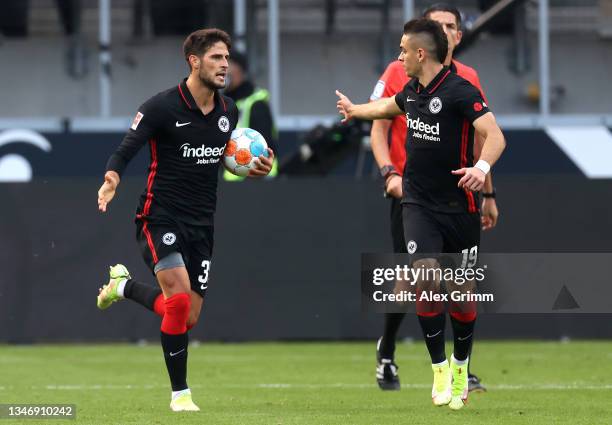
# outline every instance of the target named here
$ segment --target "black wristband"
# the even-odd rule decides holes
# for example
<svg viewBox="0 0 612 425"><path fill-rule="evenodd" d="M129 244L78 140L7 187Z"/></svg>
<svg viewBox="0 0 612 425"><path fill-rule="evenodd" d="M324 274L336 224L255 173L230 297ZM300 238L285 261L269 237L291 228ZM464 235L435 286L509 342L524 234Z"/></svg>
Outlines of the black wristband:
<svg viewBox="0 0 612 425"><path fill-rule="evenodd" d="M380 173L382 177L382 178L386 180L390 175L396 175L400 176L400 174L395 168L393 165L385 165L380 169Z"/></svg>
<svg viewBox="0 0 612 425"><path fill-rule="evenodd" d="M483 192L482 194L483 198L488 198L495 199L496 197L496 191L494 188L492 192Z"/></svg>

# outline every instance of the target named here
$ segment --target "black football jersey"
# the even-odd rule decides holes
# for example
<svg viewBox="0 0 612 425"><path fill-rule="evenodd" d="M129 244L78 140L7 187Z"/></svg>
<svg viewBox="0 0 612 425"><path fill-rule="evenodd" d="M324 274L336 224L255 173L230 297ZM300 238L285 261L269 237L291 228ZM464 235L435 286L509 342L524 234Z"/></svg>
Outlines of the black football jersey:
<svg viewBox="0 0 612 425"><path fill-rule="evenodd" d="M231 99L217 92L214 96L214 109L205 116L186 87L186 78L179 85L159 93L148 100L139 108L130 128L119 147L108 161L107 170L113 170L121 175L128 163L144 144L148 144L150 152L150 161L146 186L141 197L137 212L138 218L149 217L162 211L187 224L206 225L211 224L216 206L216 195L218 179L218 170L226 145L238 122L238 110Z"/></svg>
<svg viewBox="0 0 612 425"><path fill-rule="evenodd" d="M407 159L403 177L403 196L402 203L418 204L437 212L448 213L478 213L478 194L471 191L461 189L457 187L460 176L451 175L452 170L473 166L474 129L472 122L488 112L489 110L478 89L466 80L451 71L448 67L444 67L426 87L421 86L417 79L412 79L395 98L397 105L405 112L407 129L406 142Z"/></svg>

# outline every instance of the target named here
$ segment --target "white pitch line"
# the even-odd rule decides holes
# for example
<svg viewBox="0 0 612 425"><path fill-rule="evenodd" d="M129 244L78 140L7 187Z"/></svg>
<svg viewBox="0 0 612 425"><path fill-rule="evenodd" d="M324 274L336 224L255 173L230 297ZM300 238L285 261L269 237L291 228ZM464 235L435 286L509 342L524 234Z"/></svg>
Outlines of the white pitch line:
<svg viewBox="0 0 612 425"><path fill-rule="evenodd" d="M494 390L612 390L612 384L595 385L589 384L536 384L526 385L501 384L497 385L487 385L487 388ZM349 389L365 389L376 388L377 386L373 384L347 384L343 383L327 384L298 384L277 383L273 384L261 384L257 385L258 388L273 389L330 389L334 388ZM402 388L411 389L427 389L431 388L431 384L402 384ZM237 386L237 388L246 388L251 386Z"/></svg>
<svg viewBox="0 0 612 425"><path fill-rule="evenodd" d="M346 383L312 384L270 383L259 383L261 384L243 385L235 385L231 384L223 385L191 385L190 387L196 389L210 389L214 388L241 389L374 389L378 387L373 384L350 384ZM572 383L570 384L509 384L487 385L487 388L491 390L511 391L530 390L554 390L558 391L575 390L612 390L612 384L598 384ZM143 390L166 389L168 385L120 385L98 384L81 385L77 384L65 385L59 385L52 384L41 386L34 386L28 387L32 390L65 391L88 391L111 390ZM410 389L429 389L431 384L403 384L401 388ZM0 390L11 390L17 388L13 386L1 386Z"/></svg>

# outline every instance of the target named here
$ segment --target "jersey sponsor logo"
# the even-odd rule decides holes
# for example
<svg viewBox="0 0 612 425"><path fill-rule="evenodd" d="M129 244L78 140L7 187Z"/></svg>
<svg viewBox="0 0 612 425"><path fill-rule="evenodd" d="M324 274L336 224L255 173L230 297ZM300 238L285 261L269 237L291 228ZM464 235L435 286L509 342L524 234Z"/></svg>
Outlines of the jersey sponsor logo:
<svg viewBox="0 0 612 425"><path fill-rule="evenodd" d="M181 127L191 124L191 122L181 123L178 122L180 121L176 121L175 126L178 127L176 128Z"/></svg>
<svg viewBox="0 0 612 425"><path fill-rule="evenodd" d="M381 80L378 80L370 97L370 100L377 100L381 98L384 92L385 86L385 81Z"/></svg>
<svg viewBox="0 0 612 425"><path fill-rule="evenodd" d="M225 116L221 116L218 121L218 126L220 130L224 132L228 132L230 127L229 119Z"/></svg>
<svg viewBox="0 0 612 425"><path fill-rule="evenodd" d="M435 125L427 124L422 121L420 117L415 118L417 119L410 118L410 114L408 112L406 115L406 120L408 129L413 130L412 135L414 139L420 139L422 140L439 142L441 140L439 136L440 134L440 124L438 121Z"/></svg>
<svg viewBox="0 0 612 425"><path fill-rule="evenodd" d="M435 114L439 113L442 109L443 104L442 103L441 99L439 97L435 97L430 100L429 105L429 109L431 113Z"/></svg>
<svg viewBox="0 0 612 425"><path fill-rule="evenodd" d="M166 233L162 236L162 241L164 244L169 246L173 244L176 240L176 236L174 233L170 232Z"/></svg>
<svg viewBox="0 0 612 425"><path fill-rule="evenodd" d="M416 252L417 248L417 244L414 240L410 240L407 244L407 250L409 254L413 254Z"/></svg>
<svg viewBox="0 0 612 425"><path fill-rule="evenodd" d="M179 149L182 153L183 158L193 158L197 160L196 163L201 165L210 164L214 164L218 163L225 150L225 145L218 147L208 147L203 144L198 147L191 147L190 143L184 143Z"/></svg>
<svg viewBox="0 0 612 425"><path fill-rule="evenodd" d="M473 106L474 110L474 111L479 112L483 110L483 103L479 102L475 102Z"/></svg>
<svg viewBox="0 0 612 425"><path fill-rule="evenodd" d="M132 130L137 130L137 128L139 124L144 116L145 115L140 112L137 112L137 113L133 120L131 127Z"/></svg>

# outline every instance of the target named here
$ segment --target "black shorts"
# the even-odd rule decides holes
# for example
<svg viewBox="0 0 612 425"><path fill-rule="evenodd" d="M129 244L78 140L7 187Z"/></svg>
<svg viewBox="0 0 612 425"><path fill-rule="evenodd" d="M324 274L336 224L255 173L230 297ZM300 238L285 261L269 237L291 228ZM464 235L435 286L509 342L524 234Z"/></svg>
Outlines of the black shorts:
<svg viewBox="0 0 612 425"><path fill-rule="evenodd" d="M414 254L416 258L424 258L419 254L440 254L444 253L453 254L469 254L472 258L476 258L480 242L480 213L451 214L435 212L416 204L403 204L403 215L404 237L408 254Z"/></svg>
<svg viewBox="0 0 612 425"><path fill-rule="evenodd" d="M155 266L160 260L173 253L180 253L188 273L192 290L203 297L208 286L214 239L214 226L196 226L184 224L165 216L150 216L145 219L136 219L137 239L143 258L154 275L155 273Z"/></svg>

